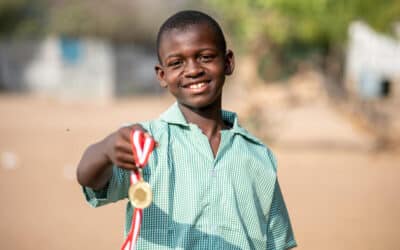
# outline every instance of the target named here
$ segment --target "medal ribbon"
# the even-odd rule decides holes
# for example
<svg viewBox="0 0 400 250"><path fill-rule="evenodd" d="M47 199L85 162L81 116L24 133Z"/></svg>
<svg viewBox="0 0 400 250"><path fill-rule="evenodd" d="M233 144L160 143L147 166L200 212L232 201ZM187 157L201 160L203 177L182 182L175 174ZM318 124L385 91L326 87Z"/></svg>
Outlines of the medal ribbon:
<svg viewBox="0 0 400 250"><path fill-rule="evenodd" d="M155 141L148 135L144 132L140 130L132 130L130 134L130 138L134 160L137 167L142 168L146 166L148 159L155 146ZM143 210L138 208L134 208L132 217L131 228L121 250L134 250L139 235L141 223L143 215ZM142 178L140 173L137 169L136 171L131 171L130 180L132 186Z"/></svg>

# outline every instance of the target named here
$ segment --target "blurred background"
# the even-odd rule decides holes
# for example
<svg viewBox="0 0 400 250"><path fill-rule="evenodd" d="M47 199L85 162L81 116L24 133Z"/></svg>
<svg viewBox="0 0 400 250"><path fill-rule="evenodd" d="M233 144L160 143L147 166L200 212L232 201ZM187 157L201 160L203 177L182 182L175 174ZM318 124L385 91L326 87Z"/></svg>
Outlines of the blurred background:
<svg viewBox="0 0 400 250"><path fill-rule="evenodd" d="M101 139L125 123L154 119L175 101L157 83L153 68L156 62L155 41L157 30L165 19L179 10L194 9L205 11L217 19L227 36L228 46L234 50L236 57L235 74L227 79L224 95L224 108L237 111L242 125L261 138L275 153L278 160L278 174L292 222L299 249L399 249L400 195L400 2L395 0L349 0L345 1L323 0L207 0L195 1L173 0L169 1L155 0L0 0L0 196L0 242L3 249L118 249L123 242L123 229L126 201L96 209L91 208L85 201L75 177L76 166L85 148L90 144Z"/></svg>

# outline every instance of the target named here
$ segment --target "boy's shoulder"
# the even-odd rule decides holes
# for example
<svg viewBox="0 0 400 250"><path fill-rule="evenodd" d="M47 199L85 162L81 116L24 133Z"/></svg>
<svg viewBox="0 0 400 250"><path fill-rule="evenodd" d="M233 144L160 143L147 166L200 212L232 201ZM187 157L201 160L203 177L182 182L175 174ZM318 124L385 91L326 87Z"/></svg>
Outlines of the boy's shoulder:
<svg viewBox="0 0 400 250"><path fill-rule="evenodd" d="M236 112L226 110L222 110L222 116L223 120L231 125L231 129L233 133L241 135L243 137L251 142L260 146L267 147L262 140L252 133L250 132L244 127L240 124L239 119L239 118Z"/></svg>
<svg viewBox="0 0 400 250"><path fill-rule="evenodd" d="M229 121L229 122L233 121L234 122L230 124L233 124L232 128L234 132L235 133L240 134L242 138L244 138L252 148L256 148L259 153L265 157L265 156L271 161L272 165L272 167L276 170L277 165L275 156L269 146L262 141L262 140L252 133L250 132L245 128L240 125L238 120L238 115L234 112L230 111L222 110L222 113L224 121Z"/></svg>

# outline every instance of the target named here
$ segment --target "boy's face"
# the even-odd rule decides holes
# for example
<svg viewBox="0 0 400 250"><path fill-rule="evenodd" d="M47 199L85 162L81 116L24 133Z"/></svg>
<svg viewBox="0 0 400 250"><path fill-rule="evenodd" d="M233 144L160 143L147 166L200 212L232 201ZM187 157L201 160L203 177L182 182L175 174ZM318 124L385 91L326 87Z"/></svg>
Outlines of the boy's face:
<svg viewBox="0 0 400 250"><path fill-rule="evenodd" d="M175 29L168 31L162 35L159 52L161 63L155 66L157 76L161 86L167 88L176 97L178 103L187 107L197 109L207 107L220 101L223 87L226 75L230 75L233 71L234 67L234 61L233 52L228 50L226 54L218 48L214 31L206 25L202 24L196 24L183 29Z"/></svg>

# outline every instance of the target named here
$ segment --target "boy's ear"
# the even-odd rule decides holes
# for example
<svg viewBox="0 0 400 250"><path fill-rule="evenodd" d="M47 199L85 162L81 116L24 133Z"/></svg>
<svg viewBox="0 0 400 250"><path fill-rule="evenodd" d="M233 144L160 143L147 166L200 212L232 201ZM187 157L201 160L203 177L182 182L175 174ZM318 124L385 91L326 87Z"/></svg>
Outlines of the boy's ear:
<svg viewBox="0 0 400 250"><path fill-rule="evenodd" d="M231 75L233 73L235 65L234 56L234 55L233 51L228 49L225 56L225 75Z"/></svg>
<svg viewBox="0 0 400 250"><path fill-rule="evenodd" d="M164 79L165 74L162 65L158 64L155 66L155 70L157 77L157 78L161 87L166 88L168 87L168 85L166 81Z"/></svg>

